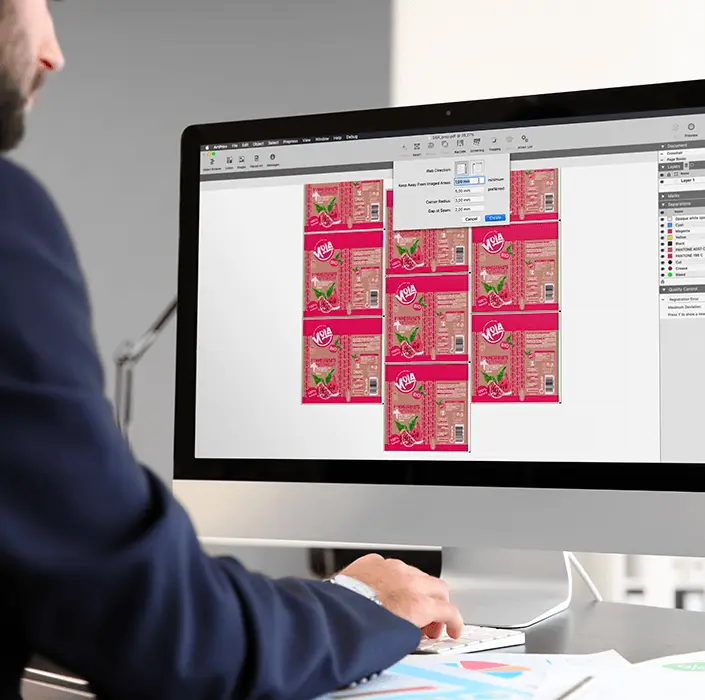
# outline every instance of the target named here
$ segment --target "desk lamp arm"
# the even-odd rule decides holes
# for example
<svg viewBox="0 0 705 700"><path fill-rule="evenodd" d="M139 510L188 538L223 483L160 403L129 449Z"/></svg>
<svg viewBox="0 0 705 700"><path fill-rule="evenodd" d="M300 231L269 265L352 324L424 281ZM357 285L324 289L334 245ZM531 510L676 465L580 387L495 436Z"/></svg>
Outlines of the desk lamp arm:
<svg viewBox="0 0 705 700"><path fill-rule="evenodd" d="M136 365L148 351L156 341L161 333L176 313L177 307L177 299L176 296L161 313L147 331L137 341L124 341L115 353L114 360L116 371L114 404L117 424L127 441L129 437L129 427L132 415L132 401L133 371Z"/></svg>

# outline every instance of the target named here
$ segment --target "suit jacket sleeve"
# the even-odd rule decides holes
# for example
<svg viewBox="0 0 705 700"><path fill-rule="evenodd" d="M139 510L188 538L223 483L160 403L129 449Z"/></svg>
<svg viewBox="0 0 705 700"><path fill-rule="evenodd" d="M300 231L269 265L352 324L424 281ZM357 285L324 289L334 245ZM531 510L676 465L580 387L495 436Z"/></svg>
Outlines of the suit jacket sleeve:
<svg viewBox="0 0 705 700"><path fill-rule="evenodd" d="M192 700L222 698L312 698L387 667L414 649L420 638L420 630L356 594L328 583L272 579L248 572L234 560L209 558L201 549L185 512L158 479L135 463L114 422L91 329L90 312L83 280L69 237L51 201L33 178L5 161L0 161L0 567L20 606L22 634L28 653L38 653L83 676L103 698Z"/></svg>

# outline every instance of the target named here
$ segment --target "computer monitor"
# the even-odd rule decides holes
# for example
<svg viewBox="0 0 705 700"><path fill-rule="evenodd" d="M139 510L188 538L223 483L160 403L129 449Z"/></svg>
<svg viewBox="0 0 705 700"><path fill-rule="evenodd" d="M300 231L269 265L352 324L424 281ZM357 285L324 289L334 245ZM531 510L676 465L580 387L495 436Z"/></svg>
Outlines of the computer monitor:
<svg viewBox="0 0 705 700"><path fill-rule="evenodd" d="M555 568L535 566L541 552L579 551L695 555L705 552L705 443L700 400L705 389L705 81L193 126L183 133L182 146L175 462L175 489L204 539L316 545L443 547L444 573L458 590L466 620L508 626L531 623L565 606L571 591L564 557L554 553ZM535 578L533 586L514 586L503 550L531 551L521 570ZM523 612L511 605L524 595Z"/></svg>

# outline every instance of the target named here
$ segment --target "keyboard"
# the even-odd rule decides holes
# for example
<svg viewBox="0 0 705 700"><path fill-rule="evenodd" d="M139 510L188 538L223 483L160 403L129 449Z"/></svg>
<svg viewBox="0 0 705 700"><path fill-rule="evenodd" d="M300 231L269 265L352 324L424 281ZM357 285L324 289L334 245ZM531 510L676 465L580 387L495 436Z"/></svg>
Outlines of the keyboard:
<svg viewBox="0 0 705 700"><path fill-rule="evenodd" d="M418 647L416 653L425 654L464 653L486 651L515 646L525 645L525 636L524 632L517 630L495 629L495 628L466 625L462 636L458 639L454 639L445 634L436 639L423 638Z"/></svg>

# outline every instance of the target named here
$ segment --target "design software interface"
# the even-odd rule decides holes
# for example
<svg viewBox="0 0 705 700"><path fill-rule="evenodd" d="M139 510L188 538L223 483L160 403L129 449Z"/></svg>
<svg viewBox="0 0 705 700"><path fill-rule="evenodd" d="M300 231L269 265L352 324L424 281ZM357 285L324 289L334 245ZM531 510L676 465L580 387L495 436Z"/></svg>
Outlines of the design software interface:
<svg viewBox="0 0 705 700"><path fill-rule="evenodd" d="M705 364L699 360L705 336L705 115L679 114L565 124L423 134L351 134L247 143L203 144L201 158L195 456L199 458L400 459L560 461L695 462L705 459L697 405L705 390Z"/></svg>

